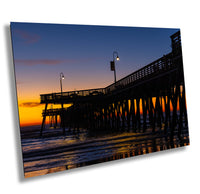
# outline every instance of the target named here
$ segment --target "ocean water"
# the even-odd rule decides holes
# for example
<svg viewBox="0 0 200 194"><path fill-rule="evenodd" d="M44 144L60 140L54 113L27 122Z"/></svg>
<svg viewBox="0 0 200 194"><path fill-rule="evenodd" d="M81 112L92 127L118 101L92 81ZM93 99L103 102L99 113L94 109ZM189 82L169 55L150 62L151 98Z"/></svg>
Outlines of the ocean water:
<svg viewBox="0 0 200 194"><path fill-rule="evenodd" d="M30 127L22 128L21 134L23 138L21 142L22 146L24 167L24 174L26 178L66 170L98 163L145 154L168 149L189 145L189 137L186 132L181 138L175 135L172 137L169 135L164 134L164 130L156 130L153 134L151 128L144 133L134 133L130 130L111 133L90 134L87 130L81 128L79 132L70 131L66 128L66 136L62 135L62 129L46 129L42 138L39 137L40 126ZM28 135L28 130L33 136ZM25 130L27 134L23 136Z"/></svg>

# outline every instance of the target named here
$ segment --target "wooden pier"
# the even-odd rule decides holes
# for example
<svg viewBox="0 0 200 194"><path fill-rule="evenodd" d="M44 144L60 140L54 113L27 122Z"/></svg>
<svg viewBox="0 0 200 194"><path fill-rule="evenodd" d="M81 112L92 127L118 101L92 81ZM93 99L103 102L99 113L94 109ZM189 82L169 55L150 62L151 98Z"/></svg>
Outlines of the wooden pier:
<svg viewBox="0 0 200 194"><path fill-rule="evenodd" d="M177 135L180 137L184 134L188 127L187 120L187 116L183 67L181 45L180 31L171 36L172 51L153 62L110 85L104 88L64 92L60 93L41 94L41 103L46 105L43 114L43 119L41 129L41 137L45 125L45 121L47 116L54 118L54 125L57 126L57 117L60 117L63 133L65 133L65 128L76 130L83 128L95 131L101 130L108 131L117 131L132 130L135 132L145 132L147 128L152 128L152 132L158 129L162 130L172 136ZM48 109L48 104L60 104L62 109ZM63 108L63 104L72 104L72 106L66 109Z"/></svg>

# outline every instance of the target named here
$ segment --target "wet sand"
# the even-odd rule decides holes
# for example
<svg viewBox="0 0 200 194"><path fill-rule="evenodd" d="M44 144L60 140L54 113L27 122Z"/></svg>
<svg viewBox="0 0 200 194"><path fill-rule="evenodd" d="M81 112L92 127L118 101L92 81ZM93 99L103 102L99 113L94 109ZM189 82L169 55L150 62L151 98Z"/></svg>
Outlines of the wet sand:
<svg viewBox="0 0 200 194"><path fill-rule="evenodd" d="M102 133L92 137L87 131L82 129L79 133L70 132L66 130L66 135L62 136L62 129L48 129L44 131L44 135L41 139L39 136L39 125L21 130L26 130L26 135L23 134L22 143L25 178L42 175L54 172L61 171L102 162L135 156L178 147L189 145L189 138L187 134L183 135L181 138L177 136L171 137L162 131L151 132L141 133L134 133L131 131L112 133ZM33 133L33 137L29 136Z"/></svg>

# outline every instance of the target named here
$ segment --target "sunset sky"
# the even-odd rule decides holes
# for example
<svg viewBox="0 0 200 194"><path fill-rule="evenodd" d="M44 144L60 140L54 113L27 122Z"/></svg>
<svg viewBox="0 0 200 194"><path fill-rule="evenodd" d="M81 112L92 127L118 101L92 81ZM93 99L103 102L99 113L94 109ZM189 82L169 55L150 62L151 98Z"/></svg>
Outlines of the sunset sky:
<svg viewBox="0 0 200 194"><path fill-rule="evenodd" d="M63 91L68 91L84 89L101 88L113 83L114 77L113 73L110 69L110 62L113 57L113 51L118 51L120 59L116 64L117 80L150 63L168 53L171 52L171 43L170 36L180 29L154 28L116 27L108 26L69 25L53 24L21 23L11 22L11 33L14 59L16 78L18 102L19 110L20 126L40 124L42 120L41 113L45 106L39 104L40 100L40 94L56 92L60 92L60 87L59 76L60 72L64 72L65 78L63 81Z"/></svg>

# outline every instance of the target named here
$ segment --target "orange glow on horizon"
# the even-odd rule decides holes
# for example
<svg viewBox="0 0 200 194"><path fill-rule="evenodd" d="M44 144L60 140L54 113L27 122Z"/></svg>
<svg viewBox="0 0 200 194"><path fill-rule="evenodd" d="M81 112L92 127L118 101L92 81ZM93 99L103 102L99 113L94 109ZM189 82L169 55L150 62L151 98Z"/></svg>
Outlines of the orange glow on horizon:
<svg viewBox="0 0 200 194"><path fill-rule="evenodd" d="M42 79L34 80L34 82L22 82L18 81L17 84L17 88L18 106L19 116L20 126L23 127L23 126L40 125L42 122L42 112L45 108L45 104L40 104L40 94L44 94L56 92L60 92L59 82L57 80L56 75L54 79ZM83 82L78 79L76 81L72 83L72 80L67 80L63 80L63 92L65 92L77 90L82 90L96 88L101 88L105 87L111 83L108 81L103 81L102 83L102 79L98 82L93 82L89 79ZM61 108L61 105L53 105L53 108ZM66 104L65 103L64 108L71 106L71 104ZM47 109L51 109L51 104L49 104L47 108ZM46 123L48 123L48 119L46 119ZM67 81L67 85L65 82Z"/></svg>
<svg viewBox="0 0 200 194"><path fill-rule="evenodd" d="M45 106L44 104L40 104L40 103L39 99L36 99L32 100L18 100L19 119L20 123L20 127L30 126L35 125L41 125L42 121L42 111L44 110ZM61 108L61 105L53 105L49 104L47 108L49 109L52 108ZM65 103L64 108L66 108L72 105L70 104L66 104ZM46 119L46 123L50 122L48 120L48 119Z"/></svg>
<svg viewBox="0 0 200 194"><path fill-rule="evenodd" d="M18 97L18 102L20 126L21 127L36 125L41 125L42 121L42 111L44 110L45 106L45 104L40 104L40 99L36 98L38 99L20 100ZM164 98L159 98L159 99L163 113L165 112L165 105ZM141 98L139 102L140 114L143 114L143 109L142 100ZM61 108L61 105L53 105L49 104L47 108L47 109L54 108ZM155 109L156 100L156 97L152 97L152 102ZM177 102L177 111L179 111L180 110L179 99L178 97ZM129 99L128 101L128 110L130 111L131 106L131 102ZM135 112L136 114L137 112L137 107L136 100L134 100ZM170 101L170 111L173 111L173 106L171 100ZM72 105L70 104L65 104L64 107L66 108ZM122 113L122 107L120 107L120 116ZM46 120L46 123L49 123L48 117ZM115 115L117 115L117 111L115 111ZM127 112L125 112L125 116L127 116ZM168 102L167 96L166 99ZM113 106L114 108L114 103Z"/></svg>

